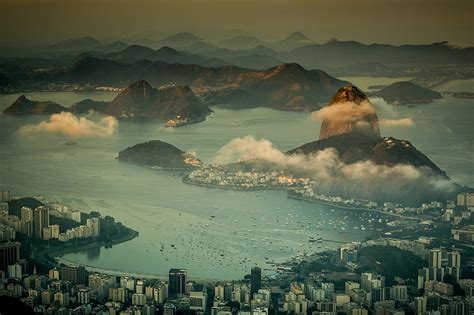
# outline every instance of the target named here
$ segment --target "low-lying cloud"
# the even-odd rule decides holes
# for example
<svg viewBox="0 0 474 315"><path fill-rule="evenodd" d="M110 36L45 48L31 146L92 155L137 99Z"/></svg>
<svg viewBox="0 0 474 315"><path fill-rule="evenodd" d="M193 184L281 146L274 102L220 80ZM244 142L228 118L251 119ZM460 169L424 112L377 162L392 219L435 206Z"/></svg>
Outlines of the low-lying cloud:
<svg viewBox="0 0 474 315"><path fill-rule="evenodd" d="M64 135L70 138L95 137L109 137L116 133L118 126L118 122L116 118L111 116L103 117L99 117L93 114L84 117L80 117L68 112L62 112L60 113L51 115L48 121L43 121L37 124L31 124L21 127L18 132L23 135L29 135L41 133L59 134Z"/></svg>
<svg viewBox="0 0 474 315"><path fill-rule="evenodd" d="M319 110L312 113L311 116L312 119L321 121L326 120L336 123L350 123L359 121L365 117L371 116L376 114L376 112L369 102L365 101L358 104L351 102L343 102L334 104L330 106L327 106Z"/></svg>
<svg viewBox="0 0 474 315"><path fill-rule="evenodd" d="M258 140L251 136L234 139L219 149L213 161L216 164L226 164L236 162L251 162L253 166L265 164L265 169L281 170L294 175L312 178L318 182L318 192L323 193L349 197L356 197L376 200L393 201L405 200L417 203L435 196L440 198L454 188L451 181L435 176L429 168L419 168L406 164L398 164L390 166L375 164L371 159L350 164L342 162L336 149L330 148L310 154L286 154L274 146L271 141L264 139Z"/></svg>
<svg viewBox="0 0 474 315"><path fill-rule="evenodd" d="M409 118L404 118L400 119L381 119L379 122L380 125L386 127L410 127L414 126L414 122L413 119Z"/></svg>
<svg viewBox="0 0 474 315"><path fill-rule="evenodd" d="M359 105L352 102L347 102L337 103L330 106L327 106L318 111L311 113L310 119L317 121L327 120L336 124L344 124L349 123L362 124L366 123L366 119L378 114L384 118L379 120L379 125L383 127L411 127L415 125L415 123L412 118L398 118L398 113L394 110L392 105L387 104L383 99L375 98L373 103L366 101L361 102Z"/></svg>

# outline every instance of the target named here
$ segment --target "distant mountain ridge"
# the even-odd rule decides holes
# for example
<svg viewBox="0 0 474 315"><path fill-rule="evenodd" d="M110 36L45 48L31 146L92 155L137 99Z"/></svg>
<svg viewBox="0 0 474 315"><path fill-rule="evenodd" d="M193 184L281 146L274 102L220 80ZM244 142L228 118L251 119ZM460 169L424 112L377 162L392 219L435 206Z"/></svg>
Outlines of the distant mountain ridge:
<svg viewBox="0 0 474 315"><path fill-rule="evenodd" d="M304 46L309 45L314 43L313 41L301 32L295 32L291 34L290 34L285 38L279 41L274 42L268 45L274 49L281 51L288 51Z"/></svg>
<svg viewBox="0 0 474 315"><path fill-rule="evenodd" d="M74 104L70 107L65 107L53 102L33 101L29 100L23 95L18 98L12 105L5 109L4 114L13 115L40 114L53 114L63 112L71 112L75 114L84 114L91 110L108 115L119 117L148 117L166 119L175 119L178 117L188 123L196 122L204 120L211 112L210 108L201 102L188 86L171 86L160 89L153 88L147 81L138 81L130 85L120 93L110 102L104 102L87 99Z"/></svg>
<svg viewBox="0 0 474 315"><path fill-rule="evenodd" d="M310 111L320 108L321 103L326 103L335 92L348 82L339 80L320 70L307 70L296 64L282 64L267 70L252 70L235 67L225 67L211 68L194 65L188 65L170 64L158 61L141 61L129 64L123 64L91 57L87 57L79 61L71 68L61 73L55 73L53 79L74 83L88 83L109 86L119 86L143 79L156 86L170 84L187 85L204 90L203 98L207 104L226 104L236 106L266 106L286 110Z"/></svg>
<svg viewBox="0 0 474 315"><path fill-rule="evenodd" d="M33 101L28 99L25 95L21 95L7 108L3 112L4 114L11 115L17 115L40 114L54 114L59 113L64 111L68 111L68 109L54 102L48 101Z"/></svg>
<svg viewBox="0 0 474 315"><path fill-rule="evenodd" d="M332 77L326 73L320 70L314 70L308 71L297 64L282 64L267 70L247 72L240 76L241 81L236 82L236 88L225 89L208 94L210 103L225 104L237 106L265 106L283 110L302 111L313 111L319 109L337 89L347 83Z"/></svg>
<svg viewBox="0 0 474 315"><path fill-rule="evenodd" d="M429 64L461 64L465 63L470 64L474 63L474 48L471 47L463 48L454 47L446 42L441 42L425 45L405 45L397 46L386 44L372 44L368 45L355 41L331 41L324 44L313 44L297 48L287 53L283 54L286 59L292 59L297 61L303 65L309 67L330 67L348 65L360 63L379 63L387 65L398 64L412 65Z"/></svg>
<svg viewBox="0 0 474 315"><path fill-rule="evenodd" d="M251 36L241 35L239 35L232 38L221 41L217 44L221 47L233 50L251 49L257 46L266 44L263 41L255 37Z"/></svg>
<svg viewBox="0 0 474 315"><path fill-rule="evenodd" d="M111 102L96 102L88 100L87 103L81 102L76 104L71 107L71 111L77 113L84 113L91 109L105 114L120 117L153 117L165 119L175 119L178 115L183 119L187 119L200 121L210 114L211 110L199 100L188 86L171 86L166 88L160 89L153 88L148 82L142 80L131 84L119 94Z"/></svg>
<svg viewBox="0 0 474 315"><path fill-rule="evenodd" d="M184 53L170 47L164 46L157 50L154 50L146 46L132 45L120 51L113 53L97 56L102 59L113 60L113 61L130 63L144 60L159 61L170 63L185 64L193 64L210 67L218 67L230 65L230 64L216 58L206 58L193 54Z"/></svg>
<svg viewBox="0 0 474 315"><path fill-rule="evenodd" d="M63 40L54 44L50 45L49 48L57 50L73 50L87 48L101 45L101 42L94 38L89 36L85 36L87 37L82 37Z"/></svg>
<svg viewBox="0 0 474 315"><path fill-rule="evenodd" d="M189 46L198 42L202 39L192 33L186 32L180 32L162 39L158 41L156 45L157 47L161 47L166 46L174 48L178 48L186 46Z"/></svg>

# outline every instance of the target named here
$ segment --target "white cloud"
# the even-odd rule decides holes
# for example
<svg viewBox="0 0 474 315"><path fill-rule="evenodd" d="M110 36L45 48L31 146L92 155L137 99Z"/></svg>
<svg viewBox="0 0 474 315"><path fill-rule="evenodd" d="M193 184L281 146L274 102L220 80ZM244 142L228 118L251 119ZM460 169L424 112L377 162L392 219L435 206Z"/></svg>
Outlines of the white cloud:
<svg viewBox="0 0 474 315"><path fill-rule="evenodd" d="M381 119L379 123L380 123L381 126L388 127L410 127L414 126L414 122L413 119L409 118L403 118L401 119Z"/></svg>
<svg viewBox="0 0 474 315"><path fill-rule="evenodd" d="M79 117L67 112L62 112L58 114L54 114L47 120L34 125L31 124L21 127L18 132L23 135L29 135L41 133L52 133L65 135L71 138L92 137L109 137L116 133L118 126L118 122L116 118L111 116L103 117L98 117L92 114L85 117Z"/></svg>
<svg viewBox="0 0 474 315"><path fill-rule="evenodd" d="M226 164L241 161L246 161L263 162L275 170L282 170L295 175L309 177L319 182L319 192L361 198L391 200L410 199L414 200L434 193L445 194L453 187L451 181L434 176L431 170L425 167L418 168L407 164L397 164L389 166L376 164L370 160L361 161L356 163L344 163L335 149L330 148L307 155L301 154L286 154L278 149L269 140L263 139L258 140L251 136L234 139L219 149L213 162L217 164Z"/></svg>

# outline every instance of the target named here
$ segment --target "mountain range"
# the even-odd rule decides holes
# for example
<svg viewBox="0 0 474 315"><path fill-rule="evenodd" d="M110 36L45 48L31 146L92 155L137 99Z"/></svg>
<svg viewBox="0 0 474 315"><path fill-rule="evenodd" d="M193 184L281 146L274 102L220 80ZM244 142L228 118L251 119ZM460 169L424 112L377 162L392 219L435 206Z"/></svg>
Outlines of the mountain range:
<svg viewBox="0 0 474 315"><path fill-rule="evenodd" d="M150 84L145 81L139 81L131 84L120 93L110 102L103 102L87 99L74 104L68 108L53 102L37 101L33 101L28 99L23 95L17 98L13 104L4 110L4 114L13 115L40 114L53 114L61 112L71 112L75 114L83 114L92 110L101 113L118 117L149 117L165 119L176 119L177 117L190 123L204 120L206 116L210 114L211 110L204 104L196 96L188 86L171 86L159 89L153 88Z"/></svg>
<svg viewBox="0 0 474 315"><path fill-rule="evenodd" d="M362 75L391 76L411 76L405 71L411 68L453 65L460 66L474 63L474 48L469 46L462 47L445 42L417 45L366 44L355 41L344 41L332 39L324 43L316 43L301 32L295 32L277 41L265 41L253 36L239 35L223 40L208 40L187 32L181 32L164 38L141 40L129 38L107 42L90 37L73 38L50 45L30 47L7 48L0 50L0 64L21 65L27 64L37 68L47 68L67 66L85 56L91 56L123 62L130 62L143 60L162 61L171 63L192 64L209 67L234 66L251 69L264 70L282 63L297 63L308 69L323 69L337 76Z"/></svg>
<svg viewBox="0 0 474 315"><path fill-rule="evenodd" d="M268 106L288 110L314 110L322 103L326 103L329 99L345 82L337 79L320 70L307 70L296 64L284 64L265 70L252 70L235 67L226 67L212 68L193 65L172 64L159 61L152 61L144 60L131 63L123 63L91 57L85 57L77 62L73 67L51 73L45 74L42 79L51 82L67 82L73 84L91 84L103 86L114 86L121 87L140 80L145 80L155 87L170 84L187 85L199 90L207 104L224 104L244 106Z"/></svg>
<svg viewBox="0 0 474 315"><path fill-rule="evenodd" d="M194 64L209 67L215 67L228 66L230 64L216 58L210 57L205 58L198 55L178 51L172 48L165 46L157 50L152 49L144 46L132 45L124 49L117 52L96 56L102 59L113 60L115 61L129 63L143 60L158 61L169 63L176 63L185 65L188 64Z"/></svg>
<svg viewBox="0 0 474 315"><path fill-rule="evenodd" d="M365 44L354 41L339 41L335 40L322 44L313 44L301 47L284 54L285 60L292 59L305 66L311 68L325 68L341 66L354 65L365 63L378 63L386 65L400 65L457 64L470 64L474 63L474 47L461 48L450 44L446 42L441 42L424 45L405 45L397 46L385 44Z"/></svg>
<svg viewBox="0 0 474 315"><path fill-rule="evenodd" d="M321 104L326 103L334 92L340 87L347 83L337 79L320 70L306 70L297 64L282 64L267 70L246 72L237 78L233 87L210 92L205 98L209 103L218 104L224 104L238 106L266 106L283 110L302 111L313 111L321 108Z"/></svg>
<svg viewBox="0 0 474 315"><path fill-rule="evenodd" d="M166 119L173 119L179 116L183 119L202 120L211 113L210 109L200 101L188 86L171 86L159 89L154 88L147 82L142 80L131 84L120 93L110 102L100 102L88 101L88 103L81 102L71 106L71 111L75 113L82 113L93 110L109 115L120 117L152 117Z"/></svg>
<svg viewBox="0 0 474 315"><path fill-rule="evenodd" d="M3 112L4 114L11 115L17 115L40 114L54 114L59 113L63 111L68 111L68 109L57 103L49 101L33 101L28 99L25 95L21 95L7 108Z"/></svg>

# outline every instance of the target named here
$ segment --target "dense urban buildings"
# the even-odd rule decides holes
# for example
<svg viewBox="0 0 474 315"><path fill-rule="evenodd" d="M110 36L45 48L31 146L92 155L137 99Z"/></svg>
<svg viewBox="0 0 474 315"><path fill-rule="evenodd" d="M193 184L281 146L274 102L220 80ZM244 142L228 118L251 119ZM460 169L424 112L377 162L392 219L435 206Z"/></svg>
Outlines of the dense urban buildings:
<svg viewBox="0 0 474 315"><path fill-rule="evenodd" d="M55 203L33 210L26 207L21 207L19 218L4 213L1 222L14 223L17 230L6 234L7 239L0 243L0 274L1 278L0 295L17 298L34 309L36 313L67 314L164 314L175 315L180 313L220 315L265 315L269 314L316 315L405 315L471 315L474 309L474 280L468 276L472 274L472 262L464 263L463 253L471 257L469 241L454 238L451 247L435 246L437 236L427 237L415 232L415 238L395 238L391 234L369 239L365 241L342 244L337 251L326 250L304 258L300 256L270 272L259 266L252 267L242 280L224 281L193 281L187 269L170 269L167 280L145 277L136 277L87 271L86 267L62 264L51 268L46 272L38 272L36 262L20 256L22 243L15 241L16 235L42 243L56 239L59 244L60 226L50 225L48 216L59 211L77 219L82 229L88 230L88 236L100 235L100 224L106 224L98 217L89 217L72 212L66 207ZM414 274L407 274L405 278L388 275L370 270L361 271L361 266L376 257L367 256L367 252L372 250L403 255L424 265L421 269L413 270L413 266L406 265ZM466 201L461 197L453 204L450 200L441 206L444 211L437 220L445 222L445 212L458 207L472 212L474 208L463 205ZM43 234L38 239L36 226L42 226ZM404 265L392 267L403 275ZM311 237L308 241L318 244L322 239ZM387 261L376 262L385 268L391 264ZM432 206L426 205L427 211L433 211L440 204ZM312 269L311 264L321 264L320 268ZM454 217L458 210L452 212Z"/></svg>
<svg viewBox="0 0 474 315"><path fill-rule="evenodd" d="M7 242L3 243L0 243L0 270L6 271L7 267L14 264L20 260L20 248L21 244L17 242Z"/></svg>

